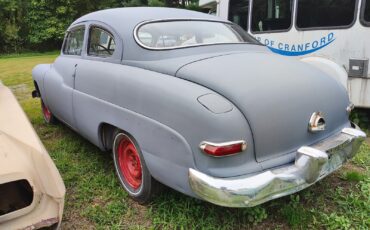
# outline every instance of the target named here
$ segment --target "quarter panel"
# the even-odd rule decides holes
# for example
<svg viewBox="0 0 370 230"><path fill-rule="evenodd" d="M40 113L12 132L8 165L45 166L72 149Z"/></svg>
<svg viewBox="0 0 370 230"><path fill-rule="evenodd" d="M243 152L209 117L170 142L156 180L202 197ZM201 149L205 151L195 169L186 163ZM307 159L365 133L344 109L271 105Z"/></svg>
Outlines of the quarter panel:
<svg viewBox="0 0 370 230"><path fill-rule="evenodd" d="M74 108L79 131L94 143L98 144L100 140L97 132L100 122L106 122L116 126L130 133L138 142L144 152L149 152L154 156L184 167L194 166L206 173L217 176L234 176L254 172L260 170L260 166L255 161L253 151L253 138L246 120L237 108L227 113L221 114L215 114L211 112L197 101L198 96L214 92L201 86L175 77L133 67L115 64L83 60L79 66L79 73L76 79L76 90L74 94ZM248 141L248 150L237 155L219 159L208 156L202 153L199 148L200 141L206 141L221 142L242 139ZM163 167L160 172L174 173ZM151 162L147 162L150 168Z"/></svg>
<svg viewBox="0 0 370 230"><path fill-rule="evenodd" d="M140 147L149 170L153 177L159 181L181 192L191 195L193 194L188 183L188 168L195 168L192 151L186 140L179 133L167 126L147 117L110 103L90 96L81 92L75 91L74 98L74 102L76 106L75 113L79 131L82 135L93 143L103 148L98 131L102 123L107 123L124 130L134 136ZM160 152L158 148L162 149Z"/></svg>

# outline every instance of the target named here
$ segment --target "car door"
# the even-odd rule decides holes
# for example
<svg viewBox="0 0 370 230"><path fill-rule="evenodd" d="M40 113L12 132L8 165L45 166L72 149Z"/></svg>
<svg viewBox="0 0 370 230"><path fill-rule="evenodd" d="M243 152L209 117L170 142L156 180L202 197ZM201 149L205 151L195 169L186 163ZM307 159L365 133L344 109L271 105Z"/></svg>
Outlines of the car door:
<svg viewBox="0 0 370 230"><path fill-rule="evenodd" d="M73 112L73 92L75 85L75 78L78 70L78 66L81 61L84 48L85 26L83 25L78 25L69 30L66 35L61 55L56 59L52 67L52 69L44 79L44 85L48 107L57 118L73 128L75 128L75 122Z"/></svg>
<svg viewBox="0 0 370 230"><path fill-rule="evenodd" d="M93 21L86 26L88 29L86 41L86 54L79 64L75 79L75 88L73 98L74 115L78 131L83 136L93 142L95 141L97 128L95 124L99 124L100 115L104 113L109 113L106 107L111 103L114 98L115 92L118 88L116 83L118 78L123 72L113 70L122 67L120 64L122 52L122 40L115 31L108 26L102 23Z"/></svg>

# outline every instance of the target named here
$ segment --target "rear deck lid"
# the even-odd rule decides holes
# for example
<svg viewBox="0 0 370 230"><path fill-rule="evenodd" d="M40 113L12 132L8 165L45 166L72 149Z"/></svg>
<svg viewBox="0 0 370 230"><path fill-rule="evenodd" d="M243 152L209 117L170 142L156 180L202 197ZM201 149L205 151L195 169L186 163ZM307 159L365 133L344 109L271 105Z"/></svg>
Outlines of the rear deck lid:
<svg viewBox="0 0 370 230"><path fill-rule="evenodd" d="M317 69L304 63L269 53L248 52L214 57L190 63L179 69L176 76L204 86L213 90L222 95L233 103L245 116L252 130L255 146L255 153L257 161L263 161L294 152L303 145L310 145L333 134L348 124L348 115L345 108L349 103L347 93L341 85L329 76ZM315 133L309 132L308 127L309 121L313 112L322 112L325 118L326 130Z"/></svg>

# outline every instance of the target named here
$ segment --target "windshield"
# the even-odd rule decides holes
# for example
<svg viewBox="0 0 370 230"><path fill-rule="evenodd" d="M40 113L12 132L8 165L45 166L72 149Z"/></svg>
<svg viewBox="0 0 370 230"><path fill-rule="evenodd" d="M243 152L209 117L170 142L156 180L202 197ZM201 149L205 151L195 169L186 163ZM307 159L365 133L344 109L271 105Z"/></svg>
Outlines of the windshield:
<svg viewBox="0 0 370 230"><path fill-rule="evenodd" d="M144 24L137 29L136 34L137 43L147 48L158 49L167 49L203 45L226 43L236 43L255 42L254 39L250 38L243 32L234 25L220 22L210 21L204 21L179 20L175 21L157 21Z"/></svg>

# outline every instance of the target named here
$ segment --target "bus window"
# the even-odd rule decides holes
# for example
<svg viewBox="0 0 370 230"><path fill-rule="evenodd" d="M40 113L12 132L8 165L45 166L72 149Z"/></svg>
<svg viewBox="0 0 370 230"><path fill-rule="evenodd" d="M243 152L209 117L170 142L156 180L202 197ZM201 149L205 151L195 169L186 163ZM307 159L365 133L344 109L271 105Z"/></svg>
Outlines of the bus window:
<svg viewBox="0 0 370 230"><path fill-rule="evenodd" d="M243 28L245 30L247 30L248 24L248 16L249 0L230 0L229 7L229 13L228 20L229 20L237 24Z"/></svg>
<svg viewBox="0 0 370 230"><path fill-rule="evenodd" d="M337 1L329 0L298 0L297 15L297 27L302 29L324 27L340 27L349 26L353 23L355 19L356 3L358 1L352 0L335 0Z"/></svg>
<svg viewBox="0 0 370 230"><path fill-rule="evenodd" d="M266 32L284 30L288 30L291 26L291 18L292 12L293 0L254 0L252 5L252 17L251 30L254 32Z"/></svg>
<svg viewBox="0 0 370 230"><path fill-rule="evenodd" d="M362 17L361 18L364 25L370 26L370 0L364 0L363 5Z"/></svg>

